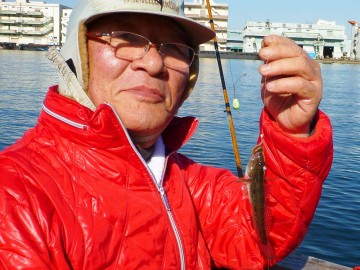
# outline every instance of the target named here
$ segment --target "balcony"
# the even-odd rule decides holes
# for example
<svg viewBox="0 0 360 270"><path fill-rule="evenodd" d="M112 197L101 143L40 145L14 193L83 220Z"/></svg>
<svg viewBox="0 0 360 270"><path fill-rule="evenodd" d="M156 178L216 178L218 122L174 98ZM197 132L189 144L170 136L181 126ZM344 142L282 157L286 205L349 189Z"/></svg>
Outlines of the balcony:
<svg viewBox="0 0 360 270"><path fill-rule="evenodd" d="M34 17L39 18L44 16L44 14L42 12L38 11L33 11L31 12L21 13L25 16L30 17Z"/></svg>
<svg viewBox="0 0 360 270"><path fill-rule="evenodd" d="M0 25L14 25L18 22L15 20L5 19L1 19L0 17Z"/></svg>
<svg viewBox="0 0 360 270"><path fill-rule="evenodd" d="M8 16L21 17L25 17L40 18L44 16L44 15L42 12L38 11L23 11L5 10L0 10L0 16Z"/></svg>
<svg viewBox="0 0 360 270"><path fill-rule="evenodd" d="M196 20L201 19L205 20L209 20L209 17L207 13L205 14L207 15L196 13L188 13L187 12L186 17ZM213 14L213 17L214 21L228 21L228 16L226 15L219 15Z"/></svg>
<svg viewBox="0 0 360 270"><path fill-rule="evenodd" d="M227 39L220 37L217 36L217 42L220 43L227 43Z"/></svg>
<svg viewBox="0 0 360 270"><path fill-rule="evenodd" d="M51 27L47 27L46 29L38 31L34 30L35 31L24 31L23 30L22 35L27 36L44 36L48 34L53 31L53 28Z"/></svg>
<svg viewBox="0 0 360 270"><path fill-rule="evenodd" d="M46 28L38 30L17 29L0 29L0 35L5 35L22 36L44 36L52 32L53 30L53 26L51 25Z"/></svg>
<svg viewBox="0 0 360 270"><path fill-rule="evenodd" d="M53 22L53 18L45 18L45 20L36 21L34 20L24 20L23 17L20 17L16 19L1 19L0 17L0 25L19 26L32 26L37 27L46 25Z"/></svg>
<svg viewBox="0 0 360 270"><path fill-rule="evenodd" d="M45 18L45 20L36 21L32 20L23 20L21 23L21 25L26 25L24 26L29 25L40 26L49 24L49 23L53 22L53 18Z"/></svg>
<svg viewBox="0 0 360 270"><path fill-rule="evenodd" d="M6 10L0 10L0 16L3 15L11 15L9 16L13 15L15 15L18 13L16 11Z"/></svg>
<svg viewBox="0 0 360 270"><path fill-rule="evenodd" d="M1 29L0 30L0 34L3 35L8 35L17 36L21 35L21 31L17 30Z"/></svg>
<svg viewBox="0 0 360 270"><path fill-rule="evenodd" d="M318 32L298 32L300 33L292 32L283 32L282 35L293 39L312 39L310 40L316 39L320 36L322 39L327 40L334 40L340 41L345 39L343 35L339 34L340 35L331 35L321 34Z"/></svg>

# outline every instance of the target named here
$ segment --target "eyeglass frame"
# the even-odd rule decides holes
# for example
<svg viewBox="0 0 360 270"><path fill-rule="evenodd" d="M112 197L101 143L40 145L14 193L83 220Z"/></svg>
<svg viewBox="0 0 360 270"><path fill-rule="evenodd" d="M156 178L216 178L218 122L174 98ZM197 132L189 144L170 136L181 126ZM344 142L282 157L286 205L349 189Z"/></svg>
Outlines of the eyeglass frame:
<svg viewBox="0 0 360 270"><path fill-rule="evenodd" d="M91 31L86 33L86 37L89 39L101 42L101 43L110 45L111 47L115 49L115 50L120 48L111 45L111 41L113 33L126 33L133 34L142 38L143 38L148 41L148 44L144 46L144 53L142 57L133 59L132 61L138 60L143 58L150 49L151 47L155 47L160 55L162 55L161 50L162 47L167 44L181 45L189 49L192 54L192 59L189 60L188 67L190 68L194 61L195 57L198 57L198 53L196 53L196 50L188 45L174 42L162 43L159 44L151 42L149 38L146 37L139 34L127 31L112 31L111 33L107 32L91 32ZM101 38L104 37L108 37L111 39L108 41ZM116 52L115 55L116 57Z"/></svg>

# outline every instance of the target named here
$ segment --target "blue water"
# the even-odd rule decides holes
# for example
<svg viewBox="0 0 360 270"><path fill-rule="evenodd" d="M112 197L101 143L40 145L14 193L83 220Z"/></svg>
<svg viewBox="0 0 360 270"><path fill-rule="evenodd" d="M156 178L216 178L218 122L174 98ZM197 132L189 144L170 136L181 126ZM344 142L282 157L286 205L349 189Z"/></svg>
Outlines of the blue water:
<svg viewBox="0 0 360 270"><path fill-rule="evenodd" d="M360 264L360 114L360 65L322 64L324 84L324 96L320 107L331 117L334 130L334 138L335 154L332 168L324 186L322 197L306 238L296 252L352 267ZM50 63L46 60L44 52L0 51L0 150L4 148L22 136L23 132L35 124L45 94L48 86L56 83L56 72ZM227 119L217 64L215 59L201 59L201 69L197 85L193 93L180 110L179 115L196 115L200 120L200 126L196 134L181 151L199 162L229 169L236 173L235 165ZM246 165L251 149L256 141L258 130L258 118L262 105L260 101L260 77L256 70L261 62L246 60L223 60L223 66L230 102L234 96L240 100L240 109L232 112L242 163ZM236 81L235 92L233 87Z"/></svg>

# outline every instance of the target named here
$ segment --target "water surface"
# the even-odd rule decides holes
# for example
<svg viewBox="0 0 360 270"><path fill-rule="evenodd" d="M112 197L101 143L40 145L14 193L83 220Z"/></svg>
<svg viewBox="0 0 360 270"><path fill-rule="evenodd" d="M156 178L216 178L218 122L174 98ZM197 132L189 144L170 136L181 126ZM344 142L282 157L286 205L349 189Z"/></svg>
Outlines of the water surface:
<svg viewBox="0 0 360 270"><path fill-rule="evenodd" d="M332 168L325 183L321 200L307 235L297 252L352 267L360 264L360 141L360 65L351 65L332 64L322 65L324 84L324 95L321 107L331 118L334 130L334 140L335 154ZM35 123L48 87L56 83L56 71L46 59L44 52L0 51L0 150L10 145ZM196 115L200 120L200 126L196 134L181 151L199 162L229 169L236 173L235 165L222 91L216 59L201 59L201 70L196 88L179 113L181 115ZM251 149L256 142L258 131L258 119L262 106L260 99L260 76L257 71L260 61L240 60L223 60L223 66L230 102L234 96L240 100L240 111L232 110L240 152L243 164L247 162ZM232 85L237 81L235 92Z"/></svg>

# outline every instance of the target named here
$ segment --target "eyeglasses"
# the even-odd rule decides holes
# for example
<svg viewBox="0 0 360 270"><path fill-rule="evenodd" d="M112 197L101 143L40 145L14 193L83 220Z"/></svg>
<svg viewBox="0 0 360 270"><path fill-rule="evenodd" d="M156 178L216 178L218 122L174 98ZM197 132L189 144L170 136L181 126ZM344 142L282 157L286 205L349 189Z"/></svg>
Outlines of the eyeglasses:
<svg viewBox="0 0 360 270"><path fill-rule="evenodd" d="M138 34L122 31L115 31L110 33L98 32L89 32L85 35L90 39L93 39L108 44L115 49L115 56L118 58L130 61L138 60L144 57L151 47L155 47L160 55L161 55L165 66L176 69L181 69L190 67L196 54L194 49L186 45L178 43L168 43L154 44L147 38Z"/></svg>

